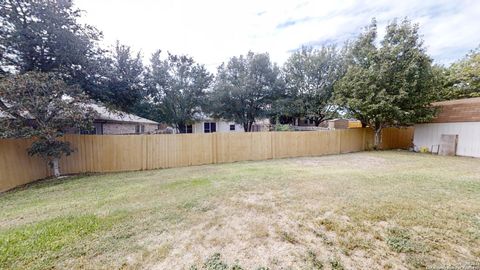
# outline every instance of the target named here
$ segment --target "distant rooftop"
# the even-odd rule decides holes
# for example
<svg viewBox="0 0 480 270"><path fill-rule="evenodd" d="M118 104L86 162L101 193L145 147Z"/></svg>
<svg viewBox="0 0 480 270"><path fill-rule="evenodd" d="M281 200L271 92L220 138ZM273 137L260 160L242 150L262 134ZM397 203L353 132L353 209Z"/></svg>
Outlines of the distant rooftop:
<svg viewBox="0 0 480 270"><path fill-rule="evenodd" d="M94 119L97 120L111 121L120 122L130 122L134 123L153 124L158 124L160 123L144 118L131 114L114 110L110 110L103 106L96 104L89 104L88 106L97 112L98 116Z"/></svg>
<svg viewBox="0 0 480 270"><path fill-rule="evenodd" d="M466 122L480 122L480 98L467 98L463 99L444 101L438 102L431 104L434 106L439 108L438 112L435 118L430 122L435 123L443 123Z"/></svg>
<svg viewBox="0 0 480 270"><path fill-rule="evenodd" d="M477 98L467 98L461 99L451 100L436 102L432 103L433 106L446 106L450 105L467 104L476 104L476 103L480 104L480 97L475 97Z"/></svg>
<svg viewBox="0 0 480 270"><path fill-rule="evenodd" d="M134 115L119 111L115 110L110 110L105 107L104 106L92 103L87 105L89 107L93 109L99 115L94 119L97 120L109 121L118 122L124 122L144 124L159 124L159 123L151 120ZM5 112L0 111L0 118L8 117ZM28 117L28 113L26 113L25 116Z"/></svg>

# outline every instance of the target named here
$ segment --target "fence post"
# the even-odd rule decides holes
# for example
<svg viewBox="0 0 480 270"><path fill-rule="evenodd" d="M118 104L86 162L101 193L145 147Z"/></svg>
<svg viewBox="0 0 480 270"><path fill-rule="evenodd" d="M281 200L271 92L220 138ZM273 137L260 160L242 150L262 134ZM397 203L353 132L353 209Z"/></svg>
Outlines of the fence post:
<svg viewBox="0 0 480 270"><path fill-rule="evenodd" d="M338 154L342 153L341 152L342 136L342 130L335 130L338 135Z"/></svg>
<svg viewBox="0 0 480 270"><path fill-rule="evenodd" d="M365 151L366 149L366 128L362 128L362 151Z"/></svg>
<svg viewBox="0 0 480 270"><path fill-rule="evenodd" d="M142 170L147 170L149 165L149 155L150 155L149 151L148 142L149 140L148 135L143 135L144 153L144 162Z"/></svg>
<svg viewBox="0 0 480 270"><path fill-rule="evenodd" d="M270 138L271 150L271 159L275 159L275 151L276 153L275 144L275 132L271 132L267 133L270 134Z"/></svg>
<svg viewBox="0 0 480 270"><path fill-rule="evenodd" d="M215 133L211 133L212 137L212 160L213 164L216 164L218 162L217 149L218 146L216 145L218 144L217 140L218 140L216 132Z"/></svg>

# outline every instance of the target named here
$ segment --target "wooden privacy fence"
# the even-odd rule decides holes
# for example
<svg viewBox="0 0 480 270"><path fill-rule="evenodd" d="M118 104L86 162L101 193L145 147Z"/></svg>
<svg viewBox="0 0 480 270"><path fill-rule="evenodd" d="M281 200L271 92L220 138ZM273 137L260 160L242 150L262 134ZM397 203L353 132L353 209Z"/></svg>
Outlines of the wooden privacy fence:
<svg viewBox="0 0 480 270"><path fill-rule="evenodd" d="M373 132L369 129L348 129L342 130L307 132L271 132L235 133L140 135L65 135L64 140L69 141L76 151L71 155L61 159L60 168L62 174L73 174L91 172L113 172L156 169L251 160L263 160L279 158L313 156L363 151L371 148L373 144ZM51 172L44 161L37 157L31 157L27 155L27 150L33 140L17 139L5 139L0 141L0 192L27 183L50 176ZM402 148L408 148L412 141L413 129L386 129L383 134L383 144L385 149Z"/></svg>

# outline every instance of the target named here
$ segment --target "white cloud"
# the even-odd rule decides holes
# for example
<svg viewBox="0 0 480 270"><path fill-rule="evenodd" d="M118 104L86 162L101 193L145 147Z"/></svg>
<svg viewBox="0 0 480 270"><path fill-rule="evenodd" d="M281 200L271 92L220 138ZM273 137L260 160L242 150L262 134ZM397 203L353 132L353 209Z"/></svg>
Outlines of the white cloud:
<svg viewBox="0 0 480 270"><path fill-rule="evenodd" d="M340 43L358 34L364 26L368 25L372 17L376 17L382 29L388 21L396 17L408 17L419 24L429 52L437 62L447 64L460 57L480 44L480 25L478 17L480 13L480 1L416 0L391 1L387 0L371 1L315 1L237 0L233 1L221 0L161 0L77 0L75 5L86 11L84 21L97 27L104 32L106 44L113 44L117 39L143 52L147 59L156 49L191 55L199 62L206 64L213 72L217 65L234 55L245 54L249 49L258 52L269 52L275 62L283 63L288 56L290 50L295 49L303 44Z"/></svg>

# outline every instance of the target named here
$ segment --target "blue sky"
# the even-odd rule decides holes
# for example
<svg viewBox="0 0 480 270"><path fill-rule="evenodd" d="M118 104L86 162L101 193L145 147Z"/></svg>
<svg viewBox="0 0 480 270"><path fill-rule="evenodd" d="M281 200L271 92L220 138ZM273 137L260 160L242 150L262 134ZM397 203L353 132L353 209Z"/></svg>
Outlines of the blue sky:
<svg viewBox="0 0 480 270"><path fill-rule="evenodd" d="M383 35L385 25L396 17L400 19L406 17L419 24L428 51L437 63L448 65L480 45L480 1L468 0L461 1L431 0L416 1L412 0L382 1L313 1L237 0L233 1L219 0L76 0L76 6L86 11L83 21L96 26L103 31L105 38L105 46L113 44L117 39L137 50L141 50L146 59L157 49L191 55L199 62L205 64L212 72L222 62L235 55L245 54L249 50L256 52L269 52L274 61L281 64L288 58L290 52L303 45L320 46L324 44L335 44L342 45L346 40L355 38L370 21L372 17L376 18L379 24L380 35Z"/></svg>

